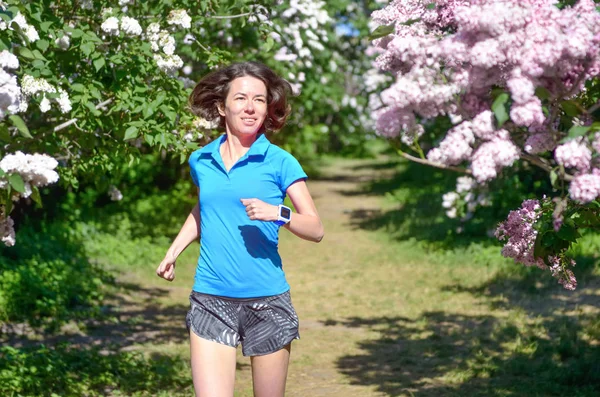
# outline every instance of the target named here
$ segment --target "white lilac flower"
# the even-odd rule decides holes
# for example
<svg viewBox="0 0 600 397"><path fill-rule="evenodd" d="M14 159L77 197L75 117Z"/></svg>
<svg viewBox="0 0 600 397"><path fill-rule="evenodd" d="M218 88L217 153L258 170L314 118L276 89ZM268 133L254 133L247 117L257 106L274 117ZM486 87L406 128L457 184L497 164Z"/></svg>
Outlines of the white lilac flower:
<svg viewBox="0 0 600 397"><path fill-rule="evenodd" d="M114 186L110 186L108 193L112 201L118 201L122 200L123 196L121 192Z"/></svg>
<svg viewBox="0 0 600 397"><path fill-rule="evenodd" d="M0 30L3 31L7 29L8 27L7 23L5 21L1 20L0 21Z"/></svg>
<svg viewBox="0 0 600 397"><path fill-rule="evenodd" d="M142 29L139 23L136 19L125 16L121 18L121 28L126 34L134 36L138 36L142 34Z"/></svg>
<svg viewBox="0 0 600 397"><path fill-rule="evenodd" d="M196 117L192 123L193 126L197 129L206 130L210 130L215 128L218 126L218 122L213 121L209 121L201 117Z"/></svg>
<svg viewBox="0 0 600 397"><path fill-rule="evenodd" d="M149 24L146 30L147 34L156 34L160 32L160 25L157 23L153 23Z"/></svg>
<svg viewBox="0 0 600 397"><path fill-rule="evenodd" d="M21 107L22 95L21 89L18 84L16 76L15 76L7 72L0 68L0 121L8 114L18 113Z"/></svg>
<svg viewBox="0 0 600 397"><path fill-rule="evenodd" d="M165 32L161 32L158 42L158 45L163 48L162 49L164 53L168 55L172 55L174 54L175 46L175 39L171 36Z"/></svg>
<svg viewBox="0 0 600 397"><path fill-rule="evenodd" d="M191 28L191 17L187 14L186 10L178 9L179 10L174 10L170 12L167 21L168 25L177 25L187 29Z"/></svg>
<svg viewBox="0 0 600 397"><path fill-rule="evenodd" d="M25 75L21 81L22 91L24 95L31 96L39 92L44 92L53 93L57 90L51 85L43 78L35 78L29 75Z"/></svg>
<svg viewBox="0 0 600 397"><path fill-rule="evenodd" d="M106 18L113 13L113 8L111 7L106 7L108 8L103 8L101 12L101 15L103 19Z"/></svg>
<svg viewBox="0 0 600 397"><path fill-rule="evenodd" d="M29 183L33 186L39 187L54 183L60 178L54 169L58 166L58 162L53 158L44 154L25 154L18 151L13 154L9 154L0 160L0 167L6 174L14 173L18 173L24 181Z"/></svg>
<svg viewBox="0 0 600 397"><path fill-rule="evenodd" d="M171 55L163 56L155 53L154 58L158 67L164 72L168 73L172 73L183 66L183 62L181 58L177 55Z"/></svg>
<svg viewBox="0 0 600 397"><path fill-rule="evenodd" d="M195 87L196 83L195 81L189 78L185 77L180 77L177 79L184 83L184 88L186 89Z"/></svg>
<svg viewBox="0 0 600 397"><path fill-rule="evenodd" d="M19 11L10 23L16 23L22 30L26 30L29 25L28 24L26 21L25 17Z"/></svg>
<svg viewBox="0 0 600 397"><path fill-rule="evenodd" d="M63 50L67 50L70 46L70 38L68 35L64 35L60 38L58 38L55 40L55 44L60 48Z"/></svg>
<svg viewBox="0 0 600 397"><path fill-rule="evenodd" d="M118 4L120 5L118 6L123 6L127 5L132 1L130 0L119 0Z"/></svg>
<svg viewBox="0 0 600 397"><path fill-rule="evenodd" d="M33 26L29 25L25 30L25 32L24 32L30 42L34 42L40 39L39 35L37 31Z"/></svg>
<svg viewBox="0 0 600 397"><path fill-rule="evenodd" d="M5 218L0 218L0 240L7 246L14 246L15 242L15 237L14 222L10 216Z"/></svg>
<svg viewBox="0 0 600 397"><path fill-rule="evenodd" d="M61 95L56 99L56 101L59 105L61 112L64 113L71 111L72 107L72 105L67 92L61 88L59 88L57 92Z"/></svg>
<svg viewBox="0 0 600 397"><path fill-rule="evenodd" d="M188 35L187 33L182 41L182 42L187 45L191 45L196 39L197 38L193 35L188 33Z"/></svg>
<svg viewBox="0 0 600 397"><path fill-rule="evenodd" d="M19 63L18 58L7 50L5 50L0 53L0 67L10 69L15 69L19 67Z"/></svg>
<svg viewBox="0 0 600 397"><path fill-rule="evenodd" d="M187 76L189 76L191 74L193 70L191 65L185 65L182 70L183 73Z"/></svg>
<svg viewBox="0 0 600 397"><path fill-rule="evenodd" d="M93 1L91 0L82 0L80 3L80 7L83 9L89 10L93 9Z"/></svg>
<svg viewBox="0 0 600 397"><path fill-rule="evenodd" d="M40 103L40 111L43 113L48 112L46 111L50 110L51 106L49 99L45 96L43 96L43 98L41 102Z"/></svg>
<svg viewBox="0 0 600 397"><path fill-rule="evenodd" d="M118 35L119 33L119 22L118 18L114 17L110 17L104 21L101 26L101 29L105 32L111 35Z"/></svg>

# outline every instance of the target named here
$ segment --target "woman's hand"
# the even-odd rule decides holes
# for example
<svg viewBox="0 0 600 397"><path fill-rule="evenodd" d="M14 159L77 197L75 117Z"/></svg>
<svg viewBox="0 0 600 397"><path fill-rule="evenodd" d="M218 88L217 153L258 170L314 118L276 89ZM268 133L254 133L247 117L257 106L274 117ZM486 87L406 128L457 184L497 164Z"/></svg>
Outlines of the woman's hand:
<svg viewBox="0 0 600 397"><path fill-rule="evenodd" d="M175 268L176 258L172 253L167 253L167 254L158 267L156 271L157 275L162 278L168 281L172 281L175 277Z"/></svg>
<svg viewBox="0 0 600 397"><path fill-rule="evenodd" d="M260 200L255 198L249 199L239 199L245 207L249 218L252 220L271 221L276 221L278 218L278 207L264 202Z"/></svg>

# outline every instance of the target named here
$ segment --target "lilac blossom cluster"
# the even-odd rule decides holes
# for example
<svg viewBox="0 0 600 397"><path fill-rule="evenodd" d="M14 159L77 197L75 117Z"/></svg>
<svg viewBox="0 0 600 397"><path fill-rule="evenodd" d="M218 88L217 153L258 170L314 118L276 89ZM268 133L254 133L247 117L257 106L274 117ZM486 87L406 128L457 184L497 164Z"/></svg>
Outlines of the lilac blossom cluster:
<svg viewBox="0 0 600 397"><path fill-rule="evenodd" d="M511 211L505 221L499 224L494 235L501 241L507 241L502 250L502 255L509 258L513 258L517 262L521 263L527 266L535 265L543 269L547 267L541 258L534 258L534 245L538 232L533 226L542 213L540 204L538 200L525 200L520 209Z"/></svg>
<svg viewBox="0 0 600 397"><path fill-rule="evenodd" d="M378 55L374 63L380 70L391 72L395 77L395 82L381 93L381 103L373 112L378 133L386 137L407 136L408 143L419 137L414 128L423 120L440 116L449 116L455 125L437 147L430 150L426 157L432 162L447 165L467 164L478 183L485 183L497 177L503 168L510 166L526 153L530 155L554 151L554 160L575 174L570 191L573 199L583 202L594 200L600 191L597 187L591 152L600 150L600 136L589 142L586 137L557 145L565 133L556 130L555 119L542 111L542 102L536 94L536 89L542 89L555 99L569 99L581 92L586 81L600 75L600 15L593 0L581 0L571 7L557 8L554 0L473 0L468 2L459 0L396 0L372 14L373 26L394 24L394 33L375 40L369 52ZM501 130L496 127L493 119L491 89L502 86L511 96L510 120Z"/></svg>
<svg viewBox="0 0 600 397"><path fill-rule="evenodd" d="M53 158L44 154L25 154L18 151L13 154L9 154L3 157L0 161L0 168L4 174L0 178L0 189L6 189L9 185L9 178L11 174L19 174L24 183L24 192L20 193L14 190L11 197L13 201L29 197L33 191L32 187L40 187L57 182L59 177L54 169L58 166L58 162ZM5 245L10 246L14 245L15 241L14 223L12 219L1 211L0 214L0 238Z"/></svg>
<svg viewBox="0 0 600 397"><path fill-rule="evenodd" d="M472 218L476 209L481 206L487 206L491 204L487 192L481 190L481 186L472 178L468 176L462 176L457 178L456 189L443 195L443 201L442 205L446 210L446 215L450 218L456 218L460 215L460 221L466 221Z"/></svg>

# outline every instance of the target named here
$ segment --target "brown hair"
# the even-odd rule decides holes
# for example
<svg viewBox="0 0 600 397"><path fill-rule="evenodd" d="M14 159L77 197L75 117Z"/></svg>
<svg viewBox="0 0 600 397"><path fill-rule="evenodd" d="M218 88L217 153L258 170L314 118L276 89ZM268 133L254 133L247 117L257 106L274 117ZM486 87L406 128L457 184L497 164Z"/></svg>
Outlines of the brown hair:
<svg viewBox="0 0 600 397"><path fill-rule="evenodd" d="M290 84L284 79L280 77L268 67L258 62L244 62L242 63L235 63L210 73L200 80L189 97L189 103L192 113L210 121L220 118L220 127L225 128L225 119L219 114L217 106L224 103L233 80L240 77L249 76L259 79L264 83L267 89L267 116L264 123L264 129L275 132L283 127L290 112L291 108L287 101L287 97L292 91Z"/></svg>

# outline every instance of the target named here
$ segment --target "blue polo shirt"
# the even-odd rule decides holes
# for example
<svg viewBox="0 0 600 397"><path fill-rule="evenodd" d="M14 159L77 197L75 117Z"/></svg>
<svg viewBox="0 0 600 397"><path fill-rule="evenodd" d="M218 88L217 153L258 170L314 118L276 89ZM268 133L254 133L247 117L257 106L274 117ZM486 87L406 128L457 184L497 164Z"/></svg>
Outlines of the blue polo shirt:
<svg viewBox="0 0 600 397"><path fill-rule="evenodd" d="M192 179L200 189L199 199L201 220L200 255L196 270L193 290L203 293L238 298L278 295L289 290L278 251L278 238L279 226L272 222L250 220L240 198L257 198L274 206L283 203L287 188L294 182L307 177L299 163L292 155L268 141L264 134L259 135L246 154L227 172L220 154L220 146L228 138L224 135L191 154L189 161Z"/></svg>

